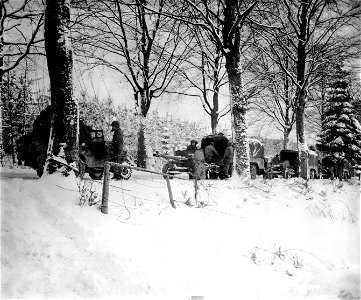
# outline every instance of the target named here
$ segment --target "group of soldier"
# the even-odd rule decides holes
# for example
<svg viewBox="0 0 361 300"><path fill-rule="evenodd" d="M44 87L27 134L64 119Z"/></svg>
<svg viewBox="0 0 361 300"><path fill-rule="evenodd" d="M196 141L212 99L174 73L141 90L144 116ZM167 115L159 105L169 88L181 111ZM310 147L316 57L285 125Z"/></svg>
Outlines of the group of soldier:
<svg viewBox="0 0 361 300"><path fill-rule="evenodd" d="M224 164L224 176L227 178L231 177L232 173L233 158L234 152L233 144L230 140L229 142L228 140L227 147L223 156L222 158L217 151L214 146L214 142L212 140L209 145L207 145L204 149L204 154L205 162L210 163L214 163L216 159L217 159L221 158ZM197 141L192 139L190 145L187 146L187 150L197 150Z"/></svg>

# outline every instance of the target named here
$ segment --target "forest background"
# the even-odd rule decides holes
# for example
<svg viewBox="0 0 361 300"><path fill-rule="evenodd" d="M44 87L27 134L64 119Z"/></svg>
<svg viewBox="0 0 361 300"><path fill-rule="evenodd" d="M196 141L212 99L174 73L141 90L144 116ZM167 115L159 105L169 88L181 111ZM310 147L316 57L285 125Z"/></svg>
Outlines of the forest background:
<svg viewBox="0 0 361 300"><path fill-rule="evenodd" d="M168 87L154 99L149 109L148 118L161 126L155 130L151 125L147 131L160 136L153 139L158 142L166 127L183 133L182 138L172 133L177 144L181 147L192 138L198 138L211 131L231 134L229 92L225 71L224 53L216 45L208 43L210 36L191 28L187 22L185 28L175 22L158 27L162 14L158 9L168 9L167 14L175 13L162 1L152 3L150 8L140 0L133 3L113 2L122 5L127 18L121 20L122 14L115 11L105 15L106 19L117 18L125 24L134 17L133 30L128 36L124 28L122 39L132 36L132 43L120 53L124 60L131 49L134 61L119 60L121 68L117 69L112 56L107 60L96 51L106 49L102 43L109 36L115 38L114 30L105 31L103 27L97 28L94 24L102 24L102 9L112 2L72 1L72 35L74 65L73 72L75 97L85 118L95 127L101 126L109 139L109 125L112 119L121 119L131 145L137 133L131 131L137 122L132 118L134 101L139 92L131 89L127 76L137 58L145 53L142 46L153 41L148 34L161 28L160 38L157 43L153 65L160 53L168 60L176 58L169 67L174 73L165 73L163 77ZM292 8L286 0L278 4L255 1L243 1L245 12L259 5L242 28L244 38L241 51L243 96L249 104L247 115L249 135L260 138L266 145L267 154L273 155L282 147L295 148L295 139L292 135L295 123L294 110L297 86L288 76L297 67L289 58L294 41L288 37L289 46L282 47L282 33L291 36L294 23L290 12L297 12L298 1L292 1ZM35 115L49 102L48 75L43 44L43 32L42 1L30 1L26 0L23 7L11 6L14 25L8 27L5 36L13 38L13 43L5 41L6 49L2 77L5 88L2 95L3 126L7 140L5 152L15 148L17 137L30 130ZM305 87L308 96L306 119L308 142L312 144L320 130L322 106L327 97L327 88L332 80L332 71L340 64L347 68L356 111L360 112L360 82L358 65L359 59L358 48L359 44L357 19L360 13L357 1L344 1L340 4L315 0L308 3L315 11L310 11L309 17L311 29L308 68L308 74L313 80ZM260 26L259 21L265 9L277 9L288 16L287 22L274 29L270 24L271 17ZM18 41L30 37L32 44L19 62L16 57L28 43ZM279 141L269 143L265 137L282 137ZM292 145L286 142L285 133L290 134ZM218 98L217 106L211 104L211 99ZM284 58L283 64L277 64L280 55ZM278 40L274 43L269 41L274 35ZM6 69L15 59L15 67ZM30 11L28 16L15 13ZM285 111L287 115L291 109L291 115L282 119ZM214 1L212 9L222 2ZM212 53L216 54L213 61L209 58ZM282 92L286 87L287 91L285 98ZM24 20L29 21L30 26L26 26ZM3 8L10 2L4 1ZM214 81L216 72L219 77ZM16 27L16 33L11 32ZM285 64L290 68L285 70Z"/></svg>

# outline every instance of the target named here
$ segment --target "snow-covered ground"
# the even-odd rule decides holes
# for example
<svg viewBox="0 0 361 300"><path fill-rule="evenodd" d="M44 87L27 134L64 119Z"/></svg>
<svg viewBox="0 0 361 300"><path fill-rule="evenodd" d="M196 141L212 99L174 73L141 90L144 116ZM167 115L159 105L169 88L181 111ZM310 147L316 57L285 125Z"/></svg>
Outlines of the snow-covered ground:
<svg viewBox="0 0 361 300"><path fill-rule="evenodd" d="M247 180L232 179L225 181L215 180L199 182L196 202L194 181L177 179L171 180L172 193L176 203L175 209L170 205L166 182L163 178L156 175L134 172L129 181L110 181L109 215L102 214L96 205L78 205L80 197L79 187L83 187L88 199L91 191L101 199L102 181L93 181L88 178L79 183L74 176L64 177L56 173L37 180L34 170L2 168L1 173L1 298L78 297L82 298L153 299L360 299L360 182L355 178L350 182L314 180L305 184L301 179Z"/></svg>

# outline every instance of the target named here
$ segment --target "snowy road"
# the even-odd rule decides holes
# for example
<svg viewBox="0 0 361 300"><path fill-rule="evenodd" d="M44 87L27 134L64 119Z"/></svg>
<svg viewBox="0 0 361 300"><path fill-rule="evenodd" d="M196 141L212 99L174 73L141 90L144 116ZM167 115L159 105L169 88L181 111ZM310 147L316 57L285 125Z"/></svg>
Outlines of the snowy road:
<svg viewBox="0 0 361 300"><path fill-rule="evenodd" d="M4 168L0 168L0 178L1 182L3 180L15 178L19 178L29 180L36 180L40 178L37 175L35 170L31 169L23 169L19 168L13 169Z"/></svg>

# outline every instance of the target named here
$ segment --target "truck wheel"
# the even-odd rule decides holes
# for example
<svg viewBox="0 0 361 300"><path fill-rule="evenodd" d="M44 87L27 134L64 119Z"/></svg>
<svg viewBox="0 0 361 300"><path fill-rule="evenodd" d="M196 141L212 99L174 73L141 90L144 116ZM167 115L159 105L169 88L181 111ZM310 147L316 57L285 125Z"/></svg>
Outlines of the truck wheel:
<svg viewBox="0 0 361 300"><path fill-rule="evenodd" d="M256 179L257 177L257 166L254 164L253 163L250 167L250 171L251 179Z"/></svg>
<svg viewBox="0 0 361 300"><path fill-rule="evenodd" d="M217 179L219 176L220 175L216 172L209 172L209 179Z"/></svg>
<svg viewBox="0 0 361 300"><path fill-rule="evenodd" d="M162 169L162 173L167 174L168 174L169 171L174 170L173 164L168 162L165 164L164 165ZM162 176L166 179L168 177L165 175ZM169 176L170 179L173 179L173 176Z"/></svg>
<svg viewBox="0 0 361 300"><path fill-rule="evenodd" d="M132 172L131 168L125 168L123 167L121 172L120 174L122 178L122 179L127 180L131 177L132 173Z"/></svg>
<svg viewBox="0 0 361 300"><path fill-rule="evenodd" d="M91 179L96 180L100 180L103 176L103 171L93 170L95 169L89 169L89 175Z"/></svg>

